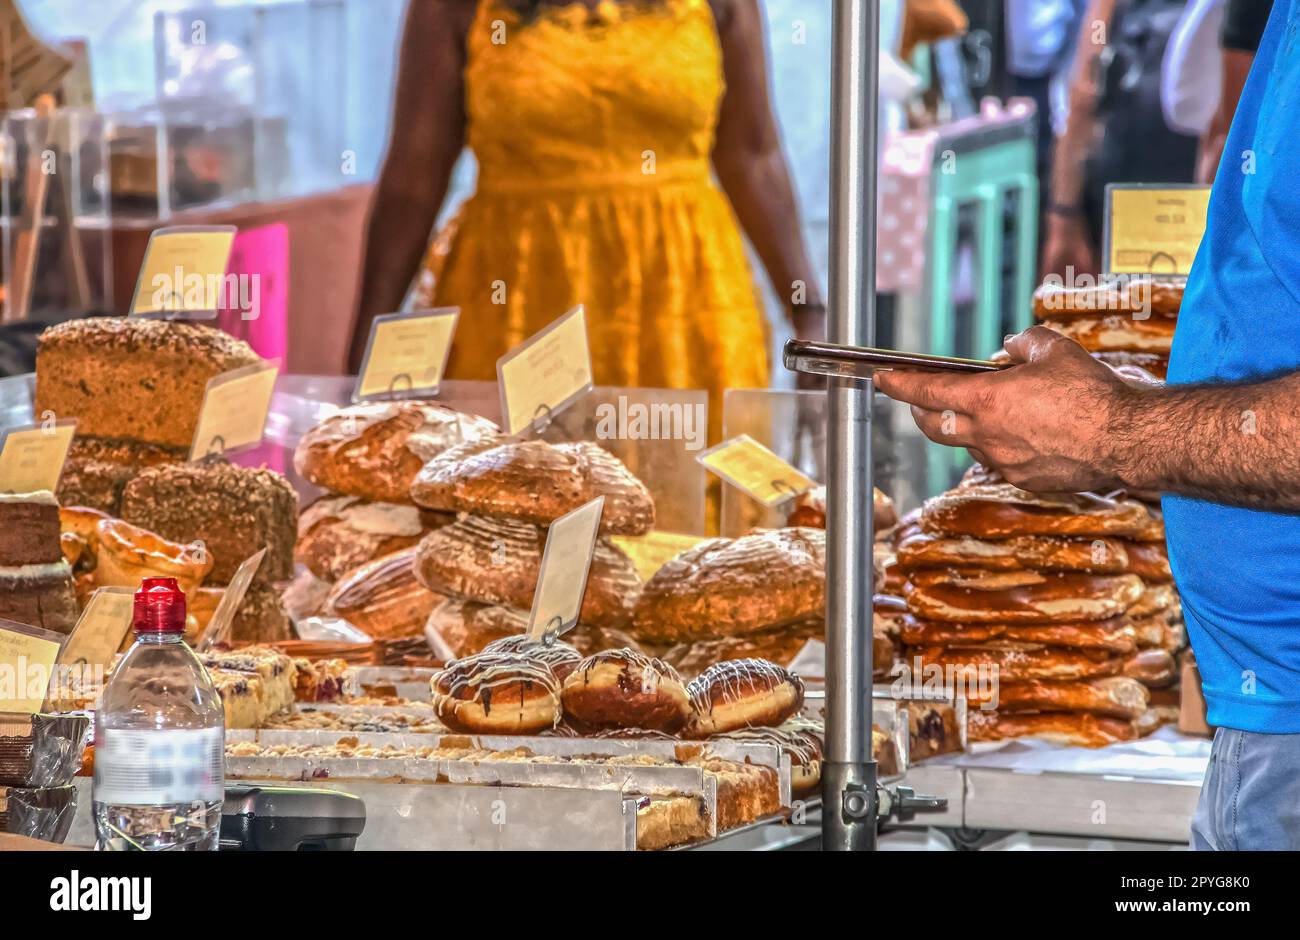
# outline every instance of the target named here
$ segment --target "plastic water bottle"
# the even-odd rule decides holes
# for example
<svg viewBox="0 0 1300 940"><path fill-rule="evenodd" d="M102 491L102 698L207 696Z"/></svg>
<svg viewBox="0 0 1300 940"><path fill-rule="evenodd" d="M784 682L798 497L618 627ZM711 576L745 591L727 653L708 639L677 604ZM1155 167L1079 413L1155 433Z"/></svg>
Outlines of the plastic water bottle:
<svg viewBox="0 0 1300 940"><path fill-rule="evenodd" d="M145 578L135 596L133 620L136 641L111 674L95 717L93 810L100 850L216 850L218 841L224 788L224 715L221 700L200 660L182 639L186 620L185 597L174 578Z"/></svg>

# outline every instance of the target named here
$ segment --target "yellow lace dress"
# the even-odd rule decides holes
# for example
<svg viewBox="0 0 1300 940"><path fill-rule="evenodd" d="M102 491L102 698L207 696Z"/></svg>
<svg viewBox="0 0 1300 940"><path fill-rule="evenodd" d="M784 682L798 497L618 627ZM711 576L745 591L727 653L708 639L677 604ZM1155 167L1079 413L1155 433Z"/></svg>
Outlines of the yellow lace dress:
<svg viewBox="0 0 1300 940"><path fill-rule="evenodd" d="M593 10L581 3L547 7L525 24L496 0L482 0L469 36L465 78L468 142L479 164L478 188L432 245L417 295L427 305L457 305L462 311L448 376L495 381L497 358L579 302L586 307L597 384L709 389L712 437L719 433L722 388L767 386L769 377L766 328L733 210L711 177L710 155L724 84L719 40L708 0L606 0Z"/></svg>

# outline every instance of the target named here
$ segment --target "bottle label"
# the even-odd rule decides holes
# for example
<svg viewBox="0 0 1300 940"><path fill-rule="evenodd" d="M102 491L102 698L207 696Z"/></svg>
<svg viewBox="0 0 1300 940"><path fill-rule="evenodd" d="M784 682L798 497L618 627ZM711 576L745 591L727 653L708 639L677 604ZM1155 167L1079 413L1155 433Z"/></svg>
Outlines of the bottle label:
<svg viewBox="0 0 1300 940"><path fill-rule="evenodd" d="M203 801L221 801L224 793L224 728L219 726L205 729L136 730L102 729L97 737L94 756L94 800L99 803L121 805L165 805Z"/></svg>

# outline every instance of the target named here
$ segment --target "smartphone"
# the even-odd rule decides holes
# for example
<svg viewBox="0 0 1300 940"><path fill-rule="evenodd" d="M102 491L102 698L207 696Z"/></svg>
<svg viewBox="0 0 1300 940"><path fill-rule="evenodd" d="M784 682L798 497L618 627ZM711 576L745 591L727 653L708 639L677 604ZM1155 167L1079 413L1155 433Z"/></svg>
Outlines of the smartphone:
<svg viewBox="0 0 1300 940"><path fill-rule="evenodd" d="M993 361L958 358L867 347L860 347L792 339L785 344L783 361L786 368L796 372L837 377L869 378L876 369L902 369L957 372L970 374L999 371L1004 365Z"/></svg>

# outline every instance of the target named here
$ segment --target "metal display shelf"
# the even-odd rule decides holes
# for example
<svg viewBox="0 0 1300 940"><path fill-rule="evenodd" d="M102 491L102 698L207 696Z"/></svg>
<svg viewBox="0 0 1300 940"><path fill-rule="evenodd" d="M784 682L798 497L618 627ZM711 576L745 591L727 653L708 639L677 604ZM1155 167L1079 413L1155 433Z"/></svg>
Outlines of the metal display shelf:
<svg viewBox="0 0 1300 940"><path fill-rule="evenodd" d="M940 757L911 768L900 782L917 790L949 797L948 811L917 818L915 825L981 831L1022 831L1037 834L1186 844L1210 749L1210 739L1184 735L1168 726L1146 738L1097 750L1059 747L1028 740L995 745L976 745L969 753Z"/></svg>

